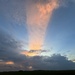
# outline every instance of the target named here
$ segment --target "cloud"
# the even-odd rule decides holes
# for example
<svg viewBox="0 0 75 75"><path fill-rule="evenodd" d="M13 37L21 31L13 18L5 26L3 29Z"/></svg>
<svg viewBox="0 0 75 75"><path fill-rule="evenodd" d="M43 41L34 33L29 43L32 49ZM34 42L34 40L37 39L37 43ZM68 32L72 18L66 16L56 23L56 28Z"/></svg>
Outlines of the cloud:
<svg viewBox="0 0 75 75"><path fill-rule="evenodd" d="M18 48L16 41L9 35L6 33L2 31L0 31L0 59L3 55L3 57L6 57L8 56L9 53L9 56L13 54L14 53L18 52L17 51L16 48ZM7 56L6 56L6 55L7 55Z"/></svg>
<svg viewBox="0 0 75 75"><path fill-rule="evenodd" d="M47 1L43 0L37 0L39 1L30 0L32 1L27 1L26 8L26 21L28 29L27 27L29 35L29 49L32 50L40 50L42 47L44 40L45 35L46 33L46 29L48 25L49 21L51 18L52 14L55 9L59 7L59 5L58 0L45 0Z"/></svg>
<svg viewBox="0 0 75 75"><path fill-rule="evenodd" d="M14 65L14 62L10 61L0 61L0 65L6 64L7 65Z"/></svg>
<svg viewBox="0 0 75 75"><path fill-rule="evenodd" d="M24 58L22 54L21 56L20 53L22 45L20 45L20 41L14 40L16 39L12 38L14 37L8 34L2 30L0 30L0 60L8 61L12 61L17 62L20 60L23 60L23 57L25 60L25 55Z"/></svg>
<svg viewBox="0 0 75 75"><path fill-rule="evenodd" d="M16 64L10 65L4 64L0 64L0 72L3 71L18 71L23 69L21 65Z"/></svg>
<svg viewBox="0 0 75 75"><path fill-rule="evenodd" d="M75 62L73 62L64 56L62 56L59 54L55 55L57 54L52 55L51 57L43 56L33 56L34 53L35 55L42 52L46 52L46 50L39 51L35 50L37 51L30 50L32 51L22 51L21 48L22 42L20 42L16 40L10 35L5 32L0 30L0 71L13 70L21 70L19 69L26 70L30 70L28 69L37 70L64 70L75 69ZM3 14L5 17L7 21L7 18L9 22L11 17L11 21L13 19L16 23L16 20L18 24L23 24L21 23L25 22L26 18L26 14L24 8L25 2L22 1L24 1L26 0L14 0L15 1L11 0L12 1L6 0L7 1L3 0L0 0L0 10ZM36 7L38 7L41 14L42 15L46 14L46 11L44 11L45 7L43 6L40 5L42 4L38 4L38 6ZM33 23L34 22L35 25L36 23L35 24L34 20L36 21L37 19L37 23L38 25L39 17L36 19L35 20L36 13L34 17ZM26 53L31 55L34 57L28 57L26 54ZM47 10L47 14L49 12L48 8ZM38 36L39 36L38 32L37 35ZM21 4L21 1L23 2ZM44 10L43 11L43 12L40 11ZM33 18L29 19L32 20L32 19ZM37 32L33 33L36 34L36 33ZM42 20L41 17L40 19ZM40 29L41 31L41 26ZM41 39L40 36L39 38ZM32 39L34 40L33 37ZM44 1L42 0L40 0L42 1ZM39 15L38 13L37 15ZM46 17L45 15L44 17ZM35 41L34 43L36 43ZM74 59L73 61L75 61ZM45 1L47 0L44 0ZM14 65L11 65L12 64Z"/></svg>
<svg viewBox="0 0 75 75"><path fill-rule="evenodd" d="M10 1L8 0L5 1L4 0L0 0L0 10L3 15L6 21L8 21L11 26L11 29L13 29L14 30L13 26L12 25L14 25L15 24L15 25L26 25L26 22L28 26L25 27L28 27L28 32L29 34L28 35L29 35L29 47L32 51L33 49L35 50L37 49L40 50L42 47L43 44L44 44L44 37L45 37L46 30L48 23L51 17L54 10L60 6L67 3L67 2L66 0L31 0L31 1L30 0L10 0ZM28 1L29 3L31 3L31 4L27 4L26 2ZM25 6L27 4L29 6L26 8L26 6ZM71 1L74 2L74 0ZM70 0L68 2L70 2ZM12 23L12 25L10 23ZM38 14L36 15L36 14ZM16 24L16 23L18 23ZM35 41L37 41L35 42ZM30 1L30 2L29 2ZM25 3L26 3L26 4ZM12 22L11 22L12 21ZM14 34L14 33L13 33ZM38 39L39 38L39 39ZM37 54L37 53L36 53ZM29 54L30 55L30 54Z"/></svg>
<svg viewBox="0 0 75 75"><path fill-rule="evenodd" d="M23 44L19 41L18 41L13 38L14 37L10 35L1 29L0 32L0 71L8 71L12 70L10 71L15 70L19 70L24 68L22 67L21 63L25 61L26 59L25 55L21 55L20 53L22 45ZM21 43L21 46L20 44Z"/></svg>
<svg viewBox="0 0 75 75"><path fill-rule="evenodd" d="M21 54L27 56L31 57L34 56L39 56L40 54L46 52L44 53L49 52L51 51L49 50L43 50L39 49L41 50L28 50L30 51L26 50L21 51Z"/></svg>
<svg viewBox="0 0 75 75"><path fill-rule="evenodd" d="M71 70L75 69L75 63L74 63L66 58L65 56L61 56L60 54L55 55L57 54L55 54L50 57L39 56L35 56L29 59L30 60L30 64L34 70Z"/></svg>
<svg viewBox="0 0 75 75"><path fill-rule="evenodd" d="M7 0L0 0L0 11L3 15L5 20L9 22L10 24L13 23L11 24L14 25L14 23L20 25L24 25L25 23L26 18L25 9L25 1L27 0L9 0L11 1ZM14 27L12 25L12 28Z"/></svg>
<svg viewBox="0 0 75 75"><path fill-rule="evenodd" d="M18 42L16 44L16 42L13 38L13 37L0 30L0 71L5 71L20 70L71 70L75 69L75 62L74 62L70 60L68 60L68 58L64 56L62 56L59 54L54 54L50 57L46 56L37 56L39 55L31 57L27 56L22 52L24 54L21 54L21 48L17 47L20 46ZM35 55L35 51L31 50L31 51L28 52L30 53L34 53ZM44 52L47 52L45 50L43 51L43 49L41 53ZM37 50L36 52L38 52Z"/></svg>

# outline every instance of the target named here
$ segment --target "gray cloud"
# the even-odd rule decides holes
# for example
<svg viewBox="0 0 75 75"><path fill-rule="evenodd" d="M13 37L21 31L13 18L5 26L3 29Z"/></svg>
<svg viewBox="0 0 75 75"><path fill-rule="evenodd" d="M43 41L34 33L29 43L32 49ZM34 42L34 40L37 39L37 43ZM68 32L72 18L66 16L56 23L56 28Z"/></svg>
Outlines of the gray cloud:
<svg viewBox="0 0 75 75"><path fill-rule="evenodd" d="M23 68L21 64L26 60L27 60L25 56L20 54L19 52L21 51L22 43L19 41L18 41L13 38L14 37L8 34L4 31L1 29L0 30L0 71L10 71L17 70L15 71L20 70L26 69L25 68L24 66ZM7 62L14 62L14 64L13 65L9 64L4 64ZM21 43L21 46L20 44ZM26 64L26 63L25 62L25 64Z"/></svg>
<svg viewBox="0 0 75 75"><path fill-rule="evenodd" d="M55 54L50 57L43 56L39 57L41 56L36 56L29 59L31 63L30 63L34 70L71 70L75 69L75 63L71 62L73 61L67 60L69 59L64 56L62 56L59 54L55 55L57 54Z"/></svg>
<svg viewBox="0 0 75 75"><path fill-rule="evenodd" d="M51 57L45 56L40 56L28 57L19 53L21 50L21 48L17 46L19 46L21 45L17 42L19 41L15 41L12 36L11 36L4 32L0 30L0 62L5 62L10 61L14 62L14 65L0 64L0 71L11 70L9 71L16 70L29 70L29 67L32 66L32 70L71 70L75 69L75 63L70 60L64 56L62 56L59 54L55 55L57 54L53 54ZM33 52L33 51L34 50L30 51ZM45 49L44 52L46 52Z"/></svg>
<svg viewBox="0 0 75 75"><path fill-rule="evenodd" d="M21 46L19 41L12 39L14 38L5 32L1 30L0 31L0 59L7 61L8 60L13 60L15 62L19 60L21 60L26 57L22 57L24 56L19 54L21 53L19 53L21 50Z"/></svg>

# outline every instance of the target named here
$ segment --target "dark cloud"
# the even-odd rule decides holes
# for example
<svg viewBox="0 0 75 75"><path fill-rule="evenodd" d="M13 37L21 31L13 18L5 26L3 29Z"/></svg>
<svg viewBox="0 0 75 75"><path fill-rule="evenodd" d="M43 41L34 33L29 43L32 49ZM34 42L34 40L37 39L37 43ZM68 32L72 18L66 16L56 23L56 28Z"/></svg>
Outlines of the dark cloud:
<svg viewBox="0 0 75 75"><path fill-rule="evenodd" d="M59 55L61 54L54 55L56 54L52 55L51 57L41 56L36 56L29 59L30 61L30 65L32 66L34 70L71 70L75 69L75 63L71 62L73 61L67 60L69 59L64 56Z"/></svg>
<svg viewBox="0 0 75 75"><path fill-rule="evenodd" d="M10 35L1 29L0 30L0 71L9 71L18 70L22 70L23 68L21 64L26 60L27 60L25 56L20 54L21 49L22 45L22 43L21 42L14 39L13 36ZM9 63L9 65L4 63L10 62L10 61L14 63L14 65L10 65ZM20 43L21 43L21 44L20 45ZM25 64L26 64L26 63L25 62ZM24 69L25 69L25 68L24 67Z"/></svg>
<svg viewBox="0 0 75 75"><path fill-rule="evenodd" d="M25 57L21 57L24 56L19 54L21 53L19 53L21 49L20 42L16 40L14 40L12 36L11 36L5 32L1 30L0 31L0 59L7 61L7 60L11 60L16 61L21 60Z"/></svg>
<svg viewBox="0 0 75 75"><path fill-rule="evenodd" d="M8 70L6 71L11 70L9 71L16 70L29 70L30 66L32 66L32 70L71 70L75 69L75 63L70 60L67 60L69 59L64 56L59 55L61 54L54 54L50 57L46 56L40 56L28 57L19 53L20 51L21 53L20 42L19 41L15 41L12 36L9 35L3 31L0 30L0 62L5 62L11 61L15 63L12 65L2 64L0 63L0 71L4 71ZM42 50L41 52L46 52L46 50ZM34 52L32 49L30 52Z"/></svg>
<svg viewBox="0 0 75 75"><path fill-rule="evenodd" d="M14 65L9 65L1 64L0 67L0 71L18 71L23 69L22 66L16 64Z"/></svg>
<svg viewBox="0 0 75 75"><path fill-rule="evenodd" d="M27 52L32 53L36 53L34 52L41 53L46 52L50 52L50 50L43 50L39 49L41 50L31 50Z"/></svg>

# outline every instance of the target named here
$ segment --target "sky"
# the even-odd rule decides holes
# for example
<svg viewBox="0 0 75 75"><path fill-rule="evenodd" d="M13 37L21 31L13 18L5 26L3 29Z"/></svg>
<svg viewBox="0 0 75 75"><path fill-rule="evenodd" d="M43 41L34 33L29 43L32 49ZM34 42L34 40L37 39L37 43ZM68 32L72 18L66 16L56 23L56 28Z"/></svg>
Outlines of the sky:
<svg viewBox="0 0 75 75"><path fill-rule="evenodd" d="M75 70L75 0L0 0L0 71L10 71L27 70Z"/></svg>

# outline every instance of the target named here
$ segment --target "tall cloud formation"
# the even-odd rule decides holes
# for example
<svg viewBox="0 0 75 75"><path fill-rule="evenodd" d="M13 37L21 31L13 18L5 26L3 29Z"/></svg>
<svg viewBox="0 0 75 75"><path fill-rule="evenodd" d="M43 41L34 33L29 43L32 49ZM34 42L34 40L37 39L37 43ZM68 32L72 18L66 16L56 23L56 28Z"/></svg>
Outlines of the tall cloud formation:
<svg viewBox="0 0 75 75"><path fill-rule="evenodd" d="M54 10L55 9L59 7L59 1L57 0L31 0L29 1L27 0L26 10L26 14L27 20L25 21L27 21L29 36L29 49L32 50L38 50L42 49L42 45L43 45L46 32L46 31L48 24L49 21L51 17Z"/></svg>

